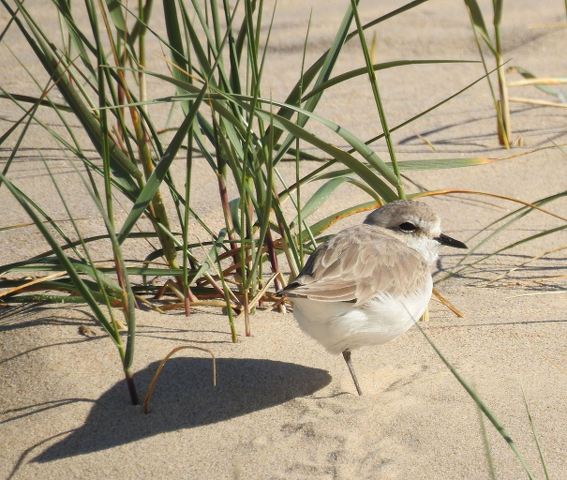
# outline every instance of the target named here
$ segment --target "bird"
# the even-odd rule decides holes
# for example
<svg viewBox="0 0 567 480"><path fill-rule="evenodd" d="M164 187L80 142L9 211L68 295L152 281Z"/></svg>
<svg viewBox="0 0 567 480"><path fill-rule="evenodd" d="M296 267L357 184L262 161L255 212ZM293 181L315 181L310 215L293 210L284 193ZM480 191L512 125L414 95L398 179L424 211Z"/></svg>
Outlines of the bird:
<svg viewBox="0 0 567 480"><path fill-rule="evenodd" d="M324 346L327 351L334 354L342 353L358 394L363 394L351 360L351 351L360 347L383 344L406 332L424 313L431 297L433 285L432 270L438 258L438 250L441 245L462 249L468 248L464 243L441 232L441 219L430 206L423 202L408 200L395 200L371 212L362 224L344 229L317 247L307 260L299 275L278 293L292 303L294 316L303 331Z"/></svg>

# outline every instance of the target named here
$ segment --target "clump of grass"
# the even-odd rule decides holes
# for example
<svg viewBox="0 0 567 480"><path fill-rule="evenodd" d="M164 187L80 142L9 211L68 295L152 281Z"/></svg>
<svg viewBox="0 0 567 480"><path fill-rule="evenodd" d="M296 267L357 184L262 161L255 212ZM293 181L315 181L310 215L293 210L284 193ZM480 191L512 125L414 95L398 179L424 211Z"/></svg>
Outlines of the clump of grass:
<svg viewBox="0 0 567 480"><path fill-rule="evenodd" d="M497 118L497 128L498 138L501 145L508 149L512 146L512 132L506 72L504 66L503 54L500 29L502 20L503 0L494 0L492 3L492 17L493 35L490 34L486 25L482 11L476 0L465 0L479 53L483 65L490 90L493 100ZM482 44L487 46L494 60L497 71L498 91L497 96L488 73L489 69L487 65L486 58L483 52Z"/></svg>
<svg viewBox="0 0 567 480"><path fill-rule="evenodd" d="M565 78L544 78L538 77L521 66L506 66L502 45L501 26L503 15L503 0L493 0L492 5L492 31L490 31L479 4L476 0L465 0L476 44L494 104L497 120L497 132L500 145L508 149L514 144L522 145L522 138L512 139L512 130L510 110L510 103L518 103L559 108L566 108L566 96L564 92L555 86L566 83ZM522 97L510 96L508 91L509 87L524 87L532 86L553 97L555 101L544 100ZM495 88L490 77L490 69L483 49L483 45L487 47L494 61L495 69L497 73L497 88ZM523 80L508 81L508 75L514 73L521 75Z"/></svg>
<svg viewBox="0 0 567 480"><path fill-rule="evenodd" d="M127 275L164 278L166 287L134 282L133 291L151 303L152 294L176 306L180 300L187 315L193 303L229 299L236 315L244 311L245 333L250 334L251 301L264 289L266 266L272 273L276 290L284 284L278 260L283 254L292 272L296 274L319 237L336 219L358 212L362 208L356 205L311 225L308 218L338 186L347 181L368 193L374 206L404 196L399 170L414 168L418 164L396 160L376 82L375 71L415 64L454 63L458 60L408 60L371 64L363 32L424 2L416 0L362 26L355 1L347 9L328 50L311 65L305 65L306 40L299 79L283 102L263 97L262 78L275 11L267 12L263 2L240 2L234 5L193 1L190 6L171 0L163 3L167 39L152 29L152 2L142 3L134 11L125 5L88 1L80 12L63 2L53 5L61 19L60 43L52 41L23 3L14 8L5 0L1 3L12 18L11 27L19 29L49 75L50 82L37 97L2 91L25 114L2 138L3 143L22 127L4 172L6 178L30 122L36 122L79 160L91 177L103 179L108 216L114 220L111 195L121 196L130 206L125 220L116 229L117 249L129 238L157 238L161 247L123 271ZM338 84L368 74L391 155L391 163L384 161L353 133L314 113L322 95ZM215 233L191 206L194 151L202 155L218 179L218 197L226 226ZM309 157L300 147L302 141L331 158L313 173L301 176L298 168L295 185L285 185L278 166L282 160L308 161ZM366 66L333 77L332 73L345 43L357 37L366 53ZM184 115L168 140L155 123L148 105L165 104ZM159 43L170 56L167 75L146 69L146 46L149 40ZM39 264L62 271L53 249L37 257L1 267L1 272L15 271ZM105 164L101 166L89 158L67 118L70 113L77 119ZM309 132L308 122L317 122L335 133L352 148L348 152ZM173 184L170 168L174 159L185 152L185 186L181 191ZM71 142L41 120L40 111L47 106L58 115ZM150 98L147 86L149 76L176 92L168 97ZM312 180L325 182L310 199L302 199L301 187ZM197 222L209 237L196 243L190 242L191 222ZM454 168L454 158L419 164L419 168ZM19 290L5 297L11 301L29 301L24 282L16 283ZM61 291L75 292L72 281L62 277L56 285L44 283ZM283 203L294 197L296 214L291 220L284 215ZM91 31L78 28L77 15L87 15ZM66 237L60 247L65 251L74 251L76 241ZM85 244L109 239L110 234L82 239ZM66 104L50 100L54 88L60 91ZM459 159L459 166L485 163L476 159ZM228 183L236 185L237 197L229 198ZM34 293L34 299L50 300L49 293ZM198 253L203 247L211 249L204 261ZM144 218L150 220L151 231L140 222ZM334 170L336 162L344 164L345 170ZM166 196L173 209L165 209Z"/></svg>

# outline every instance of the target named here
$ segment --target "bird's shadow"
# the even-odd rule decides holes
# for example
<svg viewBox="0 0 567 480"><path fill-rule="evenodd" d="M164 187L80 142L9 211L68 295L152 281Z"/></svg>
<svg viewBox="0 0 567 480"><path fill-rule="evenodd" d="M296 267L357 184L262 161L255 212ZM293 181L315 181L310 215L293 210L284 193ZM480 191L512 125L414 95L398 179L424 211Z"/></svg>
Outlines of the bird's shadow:
<svg viewBox="0 0 567 480"><path fill-rule="evenodd" d="M104 450L165 432L215 423L281 404L294 398L312 394L331 382L330 374L323 370L284 362L256 359L217 359L217 387L212 386L212 363L210 359L200 358L175 358L168 362L158 382L152 400L150 414L144 415L140 407L129 406L125 382L118 382L96 401L84 424L60 441L49 447L32 460L39 462L47 462L72 456ZM139 389L148 385L158 366L156 362L135 375L135 380Z"/></svg>

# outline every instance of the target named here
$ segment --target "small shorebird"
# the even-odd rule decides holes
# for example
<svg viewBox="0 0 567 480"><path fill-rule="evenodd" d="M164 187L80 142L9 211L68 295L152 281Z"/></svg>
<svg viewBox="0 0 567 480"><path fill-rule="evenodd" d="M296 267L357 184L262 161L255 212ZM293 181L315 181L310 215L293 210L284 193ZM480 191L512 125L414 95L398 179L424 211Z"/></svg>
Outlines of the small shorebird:
<svg viewBox="0 0 567 480"><path fill-rule="evenodd" d="M294 307L294 315L302 330L319 342L331 353L342 352L358 393L363 395L351 361L351 350L362 346L383 344L407 331L424 312L432 294L431 270L438 256L439 244L459 248L467 248L465 244L442 233L439 216L425 203L403 200L387 204L369 214L363 224L343 230L315 250L296 279L278 293L289 297Z"/></svg>

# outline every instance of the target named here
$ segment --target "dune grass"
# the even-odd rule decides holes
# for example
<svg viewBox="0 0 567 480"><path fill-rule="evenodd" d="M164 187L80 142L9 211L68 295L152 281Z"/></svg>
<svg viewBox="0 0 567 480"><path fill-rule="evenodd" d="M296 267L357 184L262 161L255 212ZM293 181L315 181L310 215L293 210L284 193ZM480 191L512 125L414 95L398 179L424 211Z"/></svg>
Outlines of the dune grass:
<svg viewBox="0 0 567 480"><path fill-rule="evenodd" d="M262 78L275 11L267 11L263 2L241 1L232 6L227 2L164 2L165 37L151 27L156 10L148 0L132 10L125 4L88 0L79 12L63 1L53 4L61 21L60 41L44 32L24 3L14 7L2 0L2 5L12 19L8 27L19 29L43 66L50 79L37 96L2 91L2 95L23 111L20 119L1 139L15 142L0 182L10 181L10 170L28 126L33 122L42 126L60 145L78 159L92 194L110 223L109 234L74 240L40 206L38 221L48 221L62 238L56 241L62 253L81 267L80 275L90 282L113 276L112 272L77 256L77 246L116 239L115 249L120 250L125 240L136 238L158 239L159 248L142 259L118 269L118 275L161 278L166 286L135 280L132 291L149 302L153 294L190 312L191 305L214 299L225 300L232 316L244 313L246 336L251 333L249 318L254 309L249 303L263 287L269 271L277 291L286 282L279 266L284 256L292 275L297 274L306 256L317 244L317 240L337 219L405 196L400 172L418 168L450 168L483 164L487 159L467 158L412 162L397 161L375 75L381 70L409 65L446 63L458 65L461 59L403 60L372 64L364 31L421 4L425 0L413 1L362 26L355 1L347 8L329 48L310 66L305 61L308 33L297 82L283 102L262 95ZM336 85L367 74L390 154L389 161L381 158L357 135L314 112L321 98ZM191 206L192 175L195 152L202 156L218 180L218 195L225 226L214 232ZM365 191L373 201L363 206L355 205L312 224L309 216L345 181ZM36 269L40 271L65 271L54 248L39 256L0 267L2 273ZM365 53L366 66L334 76L333 71L345 43L357 39ZM67 275L45 284L45 293L34 283L33 299L54 300L53 291L61 293L56 301L76 301L75 281ZM182 114L184 120L172 130L156 124L149 107L161 103ZM168 58L164 73L146 69L145 47L150 40L159 44ZM305 144L329 159L313 172L301 176L300 164L311 157L304 152ZM70 116L79 122L103 163L93 161L71 125ZM311 132L308 124L317 122L350 146L347 151ZM3 298L12 302L32 300L23 282L11 280L1 286L18 289ZM296 183L286 186L277 165L288 158L296 162ZM175 158L185 158L184 188L172 180L171 166ZM54 111L64 126L61 133L42 121L40 113L44 107ZM147 88L149 78L162 84L160 91L174 90L172 95L151 98ZM129 206L126 217L118 225L112 197ZM314 181L323 183L311 198L303 199L301 186ZM190 241L191 223L196 221L209 237ZM90 30L79 29L76 15L88 16ZM295 214L284 213L284 202L292 201ZM53 102L51 96L57 88L65 102ZM228 184L236 186L238 196L229 199ZM111 300L119 304L121 296L117 290ZM33 202L30 197L20 197L21 202Z"/></svg>
<svg viewBox="0 0 567 480"><path fill-rule="evenodd" d="M487 80L493 100L497 119L497 129L499 142L508 150L512 144L512 133L508 89L506 78L506 71L504 67L504 58L501 35L501 24L503 16L504 0L494 0L492 3L492 17L493 35L490 34L480 7L476 0L464 0L469 12L471 24L474 32L474 36L480 57L487 76ZM497 96L489 75L486 59L483 50L482 45L486 46L493 57L497 71L498 91Z"/></svg>

